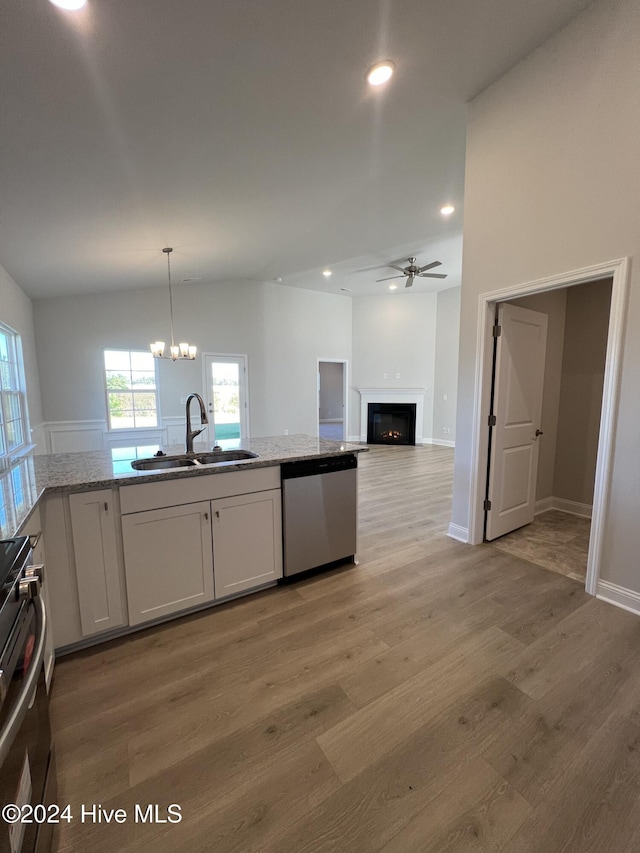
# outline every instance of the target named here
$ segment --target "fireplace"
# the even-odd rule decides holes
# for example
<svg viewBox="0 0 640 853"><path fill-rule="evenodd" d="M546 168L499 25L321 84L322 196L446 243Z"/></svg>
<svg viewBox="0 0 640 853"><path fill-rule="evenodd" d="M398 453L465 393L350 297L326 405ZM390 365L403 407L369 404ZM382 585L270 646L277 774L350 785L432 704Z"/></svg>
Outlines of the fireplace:
<svg viewBox="0 0 640 853"><path fill-rule="evenodd" d="M416 445L416 403L392 403L368 403L367 412L367 444L373 444Z"/></svg>

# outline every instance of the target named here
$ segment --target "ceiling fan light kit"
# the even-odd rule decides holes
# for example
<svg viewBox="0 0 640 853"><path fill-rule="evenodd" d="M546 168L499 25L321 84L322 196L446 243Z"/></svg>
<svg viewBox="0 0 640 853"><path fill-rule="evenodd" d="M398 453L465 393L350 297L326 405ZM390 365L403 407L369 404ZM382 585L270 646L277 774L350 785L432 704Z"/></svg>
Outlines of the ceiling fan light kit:
<svg viewBox="0 0 640 853"><path fill-rule="evenodd" d="M162 359L165 358L173 361L182 360L195 360L197 352L197 347L186 342L181 342L176 346L174 339L173 305L170 260L170 255L173 250L170 246L162 250L167 256L168 281L169 289L170 317L171 342L169 354L165 356L165 342L160 340L151 343L150 348L154 358Z"/></svg>
<svg viewBox="0 0 640 853"><path fill-rule="evenodd" d="M406 278L405 287L408 288L412 286L415 278L430 278L443 279L448 276L445 274L427 272L430 270L441 265L441 261L434 261L428 264L418 267L414 256L408 259L408 266L402 267L394 263L386 264L389 267L397 270L402 274L377 280L378 283L388 281L399 278Z"/></svg>

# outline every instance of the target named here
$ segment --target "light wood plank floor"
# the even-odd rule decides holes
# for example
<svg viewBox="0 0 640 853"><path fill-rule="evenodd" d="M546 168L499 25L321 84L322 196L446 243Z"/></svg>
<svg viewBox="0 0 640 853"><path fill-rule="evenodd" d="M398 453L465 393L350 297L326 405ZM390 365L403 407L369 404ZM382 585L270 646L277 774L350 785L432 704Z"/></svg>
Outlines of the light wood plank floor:
<svg viewBox="0 0 640 853"><path fill-rule="evenodd" d="M376 448L360 457L360 564L281 587L59 661L51 704L59 767L59 803L71 803L76 818L58 834L59 851L149 851L309 853L407 853L411 851L507 851L511 853L637 853L640 846L640 622L635 616L588 597L576 582L486 546L467 547L445 536L450 514L452 450L429 446L412 448ZM181 824L135 824L135 804L181 805ZM80 823L80 803L127 809L126 824Z"/></svg>

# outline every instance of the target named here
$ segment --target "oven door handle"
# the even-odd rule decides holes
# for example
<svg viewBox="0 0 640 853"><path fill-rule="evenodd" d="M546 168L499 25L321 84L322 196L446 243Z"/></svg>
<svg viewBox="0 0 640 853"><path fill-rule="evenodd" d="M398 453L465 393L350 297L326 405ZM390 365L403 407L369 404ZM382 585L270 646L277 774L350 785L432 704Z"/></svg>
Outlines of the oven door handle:
<svg viewBox="0 0 640 853"><path fill-rule="evenodd" d="M31 698L38 681L44 657L47 618L43 599L41 595L37 595L32 600L35 607L37 640L28 674L23 683L20 693L7 717L5 724L0 734L0 768L3 765L22 723L29 707Z"/></svg>

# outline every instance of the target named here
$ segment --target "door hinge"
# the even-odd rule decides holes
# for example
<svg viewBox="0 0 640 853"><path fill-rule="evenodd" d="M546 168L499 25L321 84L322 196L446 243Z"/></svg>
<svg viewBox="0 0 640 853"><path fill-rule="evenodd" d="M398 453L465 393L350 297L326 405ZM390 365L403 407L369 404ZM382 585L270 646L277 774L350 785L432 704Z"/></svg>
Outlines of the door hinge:
<svg viewBox="0 0 640 853"><path fill-rule="evenodd" d="M492 510L491 509L491 501L489 500L485 500L483 505L483 509L486 511Z"/></svg>
<svg viewBox="0 0 640 853"><path fill-rule="evenodd" d="M493 330L492 333L494 338L500 337L501 335L502 329L501 325L496 324L493 326Z"/></svg>
<svg viewBox="0 0 640 853"><path fill-rule="evenodd" d="M497 419L495 415L490 415L488 418L488 425L491 426L495 426L497 422Z"/></svg>

